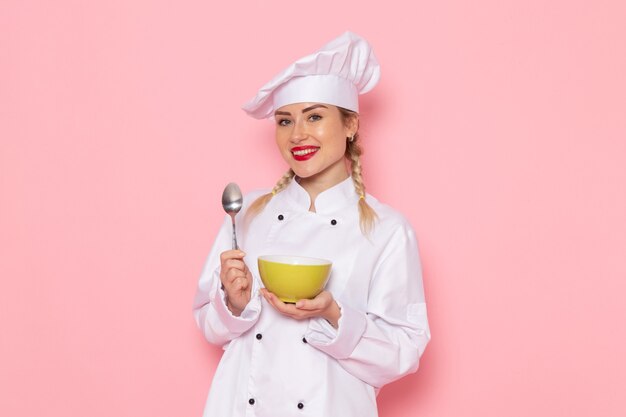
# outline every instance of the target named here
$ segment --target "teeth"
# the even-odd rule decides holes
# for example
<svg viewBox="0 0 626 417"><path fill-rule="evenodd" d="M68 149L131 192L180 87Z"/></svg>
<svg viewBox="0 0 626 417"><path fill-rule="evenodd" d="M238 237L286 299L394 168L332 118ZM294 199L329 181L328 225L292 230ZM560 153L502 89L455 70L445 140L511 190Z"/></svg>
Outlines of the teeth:
<svg viewBox="0 0 626 417"><path fill-rule="evenodd" d="M294 151L293 152L294 155L297 156L303 156L317 151L319 149L317 148L309 148L309 149Z"/></svg>

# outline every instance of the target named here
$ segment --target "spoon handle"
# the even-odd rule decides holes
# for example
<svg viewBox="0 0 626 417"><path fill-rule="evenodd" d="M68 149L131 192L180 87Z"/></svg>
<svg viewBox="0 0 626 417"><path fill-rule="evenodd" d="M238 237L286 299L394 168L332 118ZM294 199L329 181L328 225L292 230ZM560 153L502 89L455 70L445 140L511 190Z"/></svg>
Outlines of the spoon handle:
<svg viewBox="0 0 626 417"><path fill-rule="evenodd" d="M232 242L232 248L237 251L238 247L236 236L236 229L234 216L231 216L232 222L233 233Z"/></svg>

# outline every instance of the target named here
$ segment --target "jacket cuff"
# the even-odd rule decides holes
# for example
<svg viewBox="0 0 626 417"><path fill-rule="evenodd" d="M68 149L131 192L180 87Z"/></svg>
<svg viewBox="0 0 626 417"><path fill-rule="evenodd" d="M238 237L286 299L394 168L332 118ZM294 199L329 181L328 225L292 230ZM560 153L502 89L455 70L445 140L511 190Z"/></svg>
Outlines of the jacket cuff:
<svg viewBox="0 0 626 417"><path fill-rule="evenodd" d="M338 328L336 329L324 319L319 317L310 320L308 329L305 338L311 345L324 352L336 359L344 359L350 356L356 347L366 329L367 321L365 313L359 311L337 301L341 311L341 316L338 322Z"/></svg>
<svg viewBox="0 0 626 417"><path fill-rule="evenodd" d="M226 328L231 332L241 334L251 328L256 322L259 316L261 309L261 296L258 290L253 290L250 300L242 312L240 316L234 316L228 308L226 304L226 293L221 289L219 285L216 286L212 302L219 318ZM217 279L213 282L220 283L219 274Z"/></svg>

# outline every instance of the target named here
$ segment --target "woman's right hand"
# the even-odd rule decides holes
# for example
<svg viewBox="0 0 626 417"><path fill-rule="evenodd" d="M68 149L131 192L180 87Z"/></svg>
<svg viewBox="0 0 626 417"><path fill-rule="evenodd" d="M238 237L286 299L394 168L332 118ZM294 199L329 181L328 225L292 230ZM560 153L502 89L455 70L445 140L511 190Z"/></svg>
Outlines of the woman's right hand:
<svg viewBox="0 0 626 417"><path fill-rule="evenodd" d="M239 316L249 302L251 297L252 279L252 275L243 260L245 253L240 250L230 250L222 252L220 256L221 264L220 279L224 290L226 294L227 306L233 315Z"/></svg>

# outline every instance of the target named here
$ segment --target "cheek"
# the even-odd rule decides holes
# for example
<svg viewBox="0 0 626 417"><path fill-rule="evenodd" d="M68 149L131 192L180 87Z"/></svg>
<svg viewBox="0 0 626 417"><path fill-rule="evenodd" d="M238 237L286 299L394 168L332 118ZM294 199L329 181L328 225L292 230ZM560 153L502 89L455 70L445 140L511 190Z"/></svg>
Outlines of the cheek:
<svg viewBox="0 0 626 417"><path fill-rule="evenodd" d="M338 144L337 149L337 154L342 157L344 156L347 148L347 146L345 142L345 140L341 140Z"/></svg>
<svg viewBox="0 0 626 417"><path fill-rule="evenodd" d="M344 138L344 129L338 126L332 125L325 125L317 128L315 134L317 138L322 138L324 142L328 145L334 146L337 144L341 143Z"/></svg>
<svg viewBox="0 0 626 417"><path fill-rule="evenodd" d="M334 153L343 154L346 149L346 140L344 136L344 129L340 127L334 127L330 129L326 129L325 136L327 139L327 146L331 147Z"/></svg>
<svg viewBox="0 0 626 417"><path fill-rule="evenodd" d="M275 141L278 148L281 152L285 151L288 147L288 136L283 133L279 131L277 131L275 135Z"/></svg>

